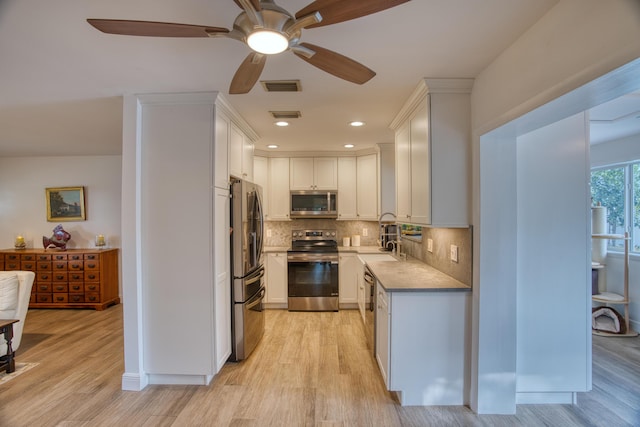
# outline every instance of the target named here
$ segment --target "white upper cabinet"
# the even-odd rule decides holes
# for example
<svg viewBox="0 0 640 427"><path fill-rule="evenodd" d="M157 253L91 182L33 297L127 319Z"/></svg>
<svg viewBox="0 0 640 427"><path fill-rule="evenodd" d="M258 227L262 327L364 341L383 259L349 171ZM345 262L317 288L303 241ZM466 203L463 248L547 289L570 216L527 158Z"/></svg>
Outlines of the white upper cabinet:
<svg viewBox="0 0 640 427"><path fill-rule="evenodd" d="M410 152L411 145L410 132L410 122L404 122L396 132L396 187L396 213L398 221L410 221L411 215L411 187Z"/></svg>
<svg viewBox="0 0 640 427"><path fill-rule="evenodd" d="M242 131L235 123L231 122L229 132L229 175L252 181L253 179L253 156L254 144Z"/></svg>
<svg viewBox="0 0 640 427"><path fill-rule="evenodd" d="M377 154L371 154L357 157L342 157L338 158L338 219L343 220L378 220L378 193L378 159Z"/></svg>
<svg viewBox="0 0 640 427"><path fill-rule="evenodd" d="M443 227L467 227L469 223L470 131L470 93L473 83L473 79L424 79L392 123L391 127L396 130L396 208L398 221L423 225Z"/></svg>
<svg viewBox="0 0 640 427"><path fill-rule="evenodd" d="M360 220L378 220L379 213L378 210L379 203L378 202L378 157L375 153L368 155L357 157L357 178L356 182L357 186L356 194L357 204L357 218Z"/></svg>
<svg viewBox="0 0 640 427"><path fill-rule="evenodd" d="M355 197L357 189L357 174L356 170L357 166L357 159L354 157L340 157L338 160L338 202L337 206L338 212L338 219L343 220L352 220L357 219L357 198Z"/></svg>
<svg viewBox="0 0 640 427"><path fill-rule="evenodd" d="M254 143L245 135L243 135L242 166L242 171L243 179L254 182L254 165L253 161L254 153Z"/></svg>
<svg viewBox="0 0 640 427"><path fill-rule="evenodd" d="M254 173L253 182L261 186L262 190L263 202L263 210L265 219L269 219L268 215L269 213L269 190L268 185L269 179L268 162L268 158L259 156L255 156L253 159L254 165L253 169Z"/></svg>
<svg viewBox="0 0 640 427"><path fill-rule="evenodd" d="M214 147L215 156L214 160L215 166L215 187L229 189L228 156L229 134L230 122L227 116L220 112L216 107L215 128L215 149Z"/></svg>
<svg viewBox="0 0 640 427"><path fill-rule="evenodd" d="M338 184L338 166L336 157L321 157L319 158L291 158L290 165L290 190L337 190Z"/></svg>
<svg viewBox="0 0 640 427"><path fill-rule="evenodd" d="M268 161L268 192L269 206L268 215L266 219L271 220L290 220L290 214L289 169L290 165L289 158L269 158Z"/></svg>

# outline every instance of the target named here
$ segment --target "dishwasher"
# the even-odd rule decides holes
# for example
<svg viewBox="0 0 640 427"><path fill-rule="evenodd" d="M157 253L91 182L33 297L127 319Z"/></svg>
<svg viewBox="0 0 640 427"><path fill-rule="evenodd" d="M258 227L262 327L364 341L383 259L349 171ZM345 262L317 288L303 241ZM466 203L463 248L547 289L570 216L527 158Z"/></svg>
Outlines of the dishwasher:
<svg viewBox="0 0 640 427"><path fill-rule="evenodd" d="M364 276L366 305L365 314L365 329L367 344L375 358L375 343L376 299L376 280L374 276L367 265L365 263L364 270Z"/></svg>

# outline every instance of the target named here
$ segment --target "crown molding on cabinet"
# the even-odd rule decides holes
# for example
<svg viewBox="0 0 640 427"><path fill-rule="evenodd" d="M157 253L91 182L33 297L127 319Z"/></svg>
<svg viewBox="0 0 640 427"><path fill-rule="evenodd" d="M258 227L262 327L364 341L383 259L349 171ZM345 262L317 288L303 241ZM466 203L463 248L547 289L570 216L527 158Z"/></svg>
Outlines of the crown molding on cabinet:
<svg viewBox="0 0 640 427"><path fill-rule="evenodd" d="M248 123L237 111L228 101L227 99L220 94L219 93L216 102L216 107L220 109L222 113L226 115L252 142L258 141L259 136Z"/></svg>
<svg viewBox="0 0 640 427"><path fill-rule="evenodd" d="M268 151L257 149L255 149L254 156L279 158L284 157L294 158L311 157L354 157L377 153L381 150L377 147L373 147L354 151L309 151ZM377 144L381 146L386 144ZM390 145L394 145L391 142Z"/></svg>
<svg viewBox="0 0 640 427"><path fill-rule="evenodd" d="M427 94L444 93L470 93L473 87L474 79L468 78L425 78L420 81L414 91L407 100L389 126L392 130L396 131L403 123L412 118L413 114L422 100L424 99Z"/></svg>

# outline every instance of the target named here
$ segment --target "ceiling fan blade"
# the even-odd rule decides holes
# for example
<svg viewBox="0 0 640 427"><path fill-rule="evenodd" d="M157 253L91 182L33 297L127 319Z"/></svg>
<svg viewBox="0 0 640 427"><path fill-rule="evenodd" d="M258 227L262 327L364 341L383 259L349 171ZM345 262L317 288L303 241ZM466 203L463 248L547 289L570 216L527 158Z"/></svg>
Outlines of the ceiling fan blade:
<svg viewBox="0 0 640 427"><path fill-rule="evenodd" d="M229 29L223 28L195 25L145 21L121 20L105 19L87 19L88 23L97 29L105 33L114 34L140 36L163 37L210 37L210 34L224 34L229 33Z"/></svg>
<svg viewBox="0 0 640 427"><path fill-rule="evenodd" d="M366 83L377 74L367 67L347 57L327 49L307 43L299 43L304 48L309 49L315 52L312 56L308 56L293 49L292 50L297 56L320 69L335 76L354 83L359 84Z"/></svg>
<svg viewBox="0 0 640 427"><path fill-rule="evenodd" d="M244 94L249 92L253 87L259 78L262 72L266 62L266 56L252 51L245 59L236 72L232 80L229 91L230 94Z"/></svg>
<svg viewBox="0 0 640 427"><path fill-rule="evenodd" d="M298 19L315 12L320 12L323 18L321 22L307 26L306 28L314 28L333 24L350 20L378 12L403 4L411 0L316 0L296 13L295 17Z"/></svg>
<svg viewBox="0 0 640 427"><path fill-rule="evenodd" d="M253 6L256 11L261 11L260 0L249 0L249 1ZM234 1L241 9L245 9L239 0L234 0Z"/></svg>

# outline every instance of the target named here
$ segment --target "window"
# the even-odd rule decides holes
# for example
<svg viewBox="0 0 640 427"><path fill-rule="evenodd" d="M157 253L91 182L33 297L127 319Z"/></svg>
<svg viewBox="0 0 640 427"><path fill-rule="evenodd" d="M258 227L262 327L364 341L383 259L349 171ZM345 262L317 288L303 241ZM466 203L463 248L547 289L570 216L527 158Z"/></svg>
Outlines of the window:
<svg viewBox="0 0 640 427"><path fill-rule="evenodd" d="M622 234L629 229L631 237L630 248L632 252L640 253L640 162L625 164L591 170L591 197L594 205L600 204L607 208L607 233L614 234ZM618 240L609 240L608 247L612 250L623 250L624 241Z"/></svg>

